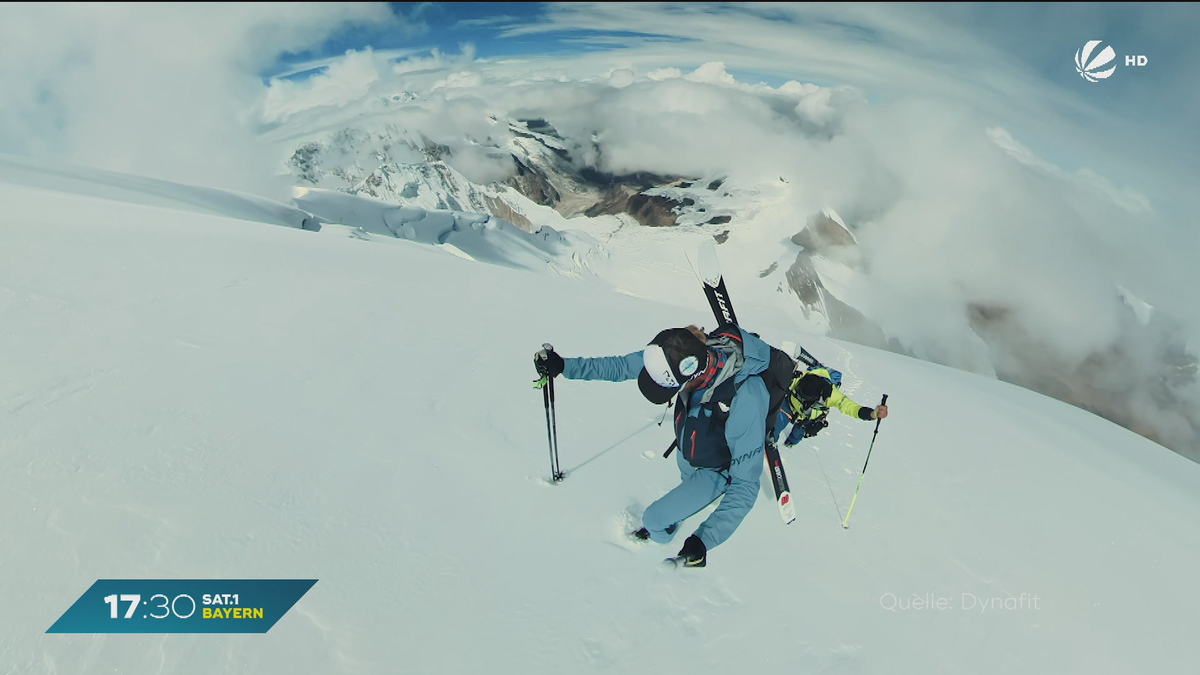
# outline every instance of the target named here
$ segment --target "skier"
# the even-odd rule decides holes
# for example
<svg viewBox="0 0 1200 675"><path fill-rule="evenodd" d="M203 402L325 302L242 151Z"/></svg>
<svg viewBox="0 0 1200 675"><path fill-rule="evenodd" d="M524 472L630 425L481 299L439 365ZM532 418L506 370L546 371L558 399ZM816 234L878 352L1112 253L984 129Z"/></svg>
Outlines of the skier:
<svg viewBox="0 0 1200 675"><path fill-rule="evenodd" d="M775 433L781 436L789 422L796 421L783 445L790 447L806 437L815 435L828 425L827 412L834 407L844 414L866 421L886 418L888 414L887 405L880 405L874 408L859 405L839 390L840 373L820 365L805 372L793 380L789 395L784 399L775 426Z"/></svg>
<svg viewBox="0 0 1200 675"><path fill-rule="evenodd" d="M666 329L657 334L645 349L621 356L564 359L552 350L538 351L534 360L538 373L552 377L560 374L569 379L619 381L637 379L640 391L652 404L661 405L675 398L674 423L681 483L645 509L642 528L632 534L639 539L669 544L681 522L720 498L718 507L684 542L674 562L689 567L706 567L707 551L727 541L750 511L758 496L769 402L768 391L761 377L752 377L769 367L770 346L754 335L731 324L715 329L711 337L695 326Z"/></svg>

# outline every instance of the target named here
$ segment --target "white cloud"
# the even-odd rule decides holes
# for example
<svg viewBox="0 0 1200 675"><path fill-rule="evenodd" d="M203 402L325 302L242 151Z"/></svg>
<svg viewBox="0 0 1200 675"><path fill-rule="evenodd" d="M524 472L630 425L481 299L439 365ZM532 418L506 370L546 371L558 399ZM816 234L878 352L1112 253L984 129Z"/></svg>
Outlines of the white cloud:
<svg viewBox="0 0 1200 675"><path fill-rule="evenodd" d="M659 68L651 70L647 73L647 77L652 80L662 80L682 77L683 73L679 68L671 67L667 67L665 68Z"/></svg>
<svg viewBox="0 0 1200 675"><path fill-rule="evenodd" d="M297 81L283 79L273 79L268 84L263 107L263 119L272 122L284 119L296 112L324 105L336 105L362 98L380 77L380 62L369 48L360 52L352 51L347 53L344 58L332 60L323 73Z"/></svg>
<svg viewBox="0 0 1200 675"><path fill-rule="evenodd" d="M608 77L608 84L615 88L622 88L627 87L635 82L636 77L632 70L624 68L620 68L612 71Z"/></svg>
<svg viewBox="0 0 1200 675"><path fill-rule="evenodd" d="M397 21L382 4L298 4L282 12L276 5L250 3L227 5L185 4L95 4L61 5L11 3L0 6L0 106L0 151L56 158L96 167L188 182L276 194L274 159L257 147L250 113L262 99L263 87L256 73L274 62L280 54L313 46L344 26L356 23L393 24Z"/></svg>
<svg viewBox="0 0 1200 675"><path fill-rule="evenodd" d="M689 74L684 76L685 79L696 82L719 84L733 85L737 82L733 77L726 72L724 63L720 62L709 62L702 65Z"/></svg>
<svg viewBox="0 0 1200 675"><path fill-rule="evenodd" d="M469 71L452 72L443 79L438 81L431 87L431 91L443 88L472 88L477 87L483 84L483 78L477 73Z"/></svg>
<svg viewBox="0 0 1200 675"><path fill-rule="evenodd" d="M1119 188L1106 178L1095 171L1086 167L1070 173L1055 165L1038 157L1028 148L1014 139L1008 131L998 126L987 130L988 137L1015 159L1024 164L1056 177L1068 180L1083 188L1089 189L1110 200L1115 204L1134 214L1149 214L1153 212L1153 208L1145 194L1131 187Z"/></svg>

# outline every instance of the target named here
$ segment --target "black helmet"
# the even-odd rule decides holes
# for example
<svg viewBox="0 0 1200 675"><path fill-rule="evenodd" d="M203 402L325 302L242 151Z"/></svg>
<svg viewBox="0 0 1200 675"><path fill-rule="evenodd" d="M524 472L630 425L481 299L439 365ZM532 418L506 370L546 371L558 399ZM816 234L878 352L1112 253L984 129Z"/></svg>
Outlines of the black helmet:
<svg viewBox="0 0 1200 675"><path fill-rule="evenodd" d="M827 400L832 395L833 385L828 379L810 372L802 376L794 389L796 397L803 403L806 408L810 407L819 401Z"/></svg>
<svg viewBox="0 0 1200 675"><path fill-rule="evenodd" d="M708 351L704 342L686 328L673 328L659 332L643 352L644 366L638 378L639 389L648 400L656 404L667 403L690 378L703 370L707 363Z"/></svg>

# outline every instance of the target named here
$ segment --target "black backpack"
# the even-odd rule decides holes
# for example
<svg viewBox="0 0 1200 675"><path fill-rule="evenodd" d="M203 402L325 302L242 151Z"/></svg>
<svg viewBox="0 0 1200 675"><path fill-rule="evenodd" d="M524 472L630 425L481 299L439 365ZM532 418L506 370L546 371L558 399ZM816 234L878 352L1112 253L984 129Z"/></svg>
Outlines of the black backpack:
<svg viewBox="0 0 1200 675"><path fill-rule="evenodd" d="M768 367L758 375L767 387L769 395L769 403L766 421L766 431L768 437L772 436L773 427L779 411L784 401L789 394L798 363L782 350L772 346Z"/></svg>
<svg viewBox="0 0 1200 675"><path fill-rule="evenodd" d="M775 420L782 405L789 393L797 366L797 362L781 349L768 345L770 349L770 358L767 368L751 377L761 377L768 390L769 400L765 424L766 439L770 439L773 435ZM741 342L739 329L736 324L723 324L709 334L710 338L724 335ZM678 444L678 440L674 440L663 456L668 457ZM759 334L746 331L757 338ZM746 379L738 387L750 380Z"/></svg>
<svg viewBox="0 0 1200 675"><path fill-rule="evenodd" d="M770 356L768 367L754 376L761 377L769 392L769 403L766 419L768 435L770 435L773 422L778 412L789 392L796 372L797 362L784 351L768 344L770 348ZM710 337L714 337L724 334L740 341L739 328L734 324L723 324L710 333ZM761 339L757 333L747 331L750 335Z"/></svg>

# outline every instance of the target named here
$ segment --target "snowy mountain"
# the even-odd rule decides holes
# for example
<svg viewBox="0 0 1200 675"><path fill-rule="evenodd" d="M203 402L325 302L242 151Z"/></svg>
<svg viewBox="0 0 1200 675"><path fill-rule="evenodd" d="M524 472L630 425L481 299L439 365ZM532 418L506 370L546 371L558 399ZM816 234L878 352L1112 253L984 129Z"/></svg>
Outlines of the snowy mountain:
<svg viewBox="0 0 1200 675"><path fill-rule="evenodd" d="M544 225L561 225L567 217L627 214L641 225L656 226L727 223L732 219L730 213L719 213L722 200L714 194L723 182L720 178L703 182L705 190L691 181L644 172L621 176L608 174L573 160L569 144L544 119L501 121L489 116L495 134L478 141L468 138L467 142L489 156L511 162L511 174L505 183L474 184L444 160L453 154L450 148L432 141L420 132L391 125L368 129L348 127L297 148L287 161L297 183L361 194L397 204L482 213L504 219L530 232Z"/></svg>
<svg viewBox="0 0 1200 675"><path fill-rule="evenodd" d="M768 301L774 281L737 271L727 279L742 321L772 342L796 341L844 373L847 394L870 405L888 392L892 415L882 424L848 531L839 526L859 478L873 426L835 415L824 433L784 452L800 518L785 527L765 494L731 540L711 552L706 570L666 571L657 563L677 546L632 545L622 536L647 504L678 482L675 466L660 457L669 437L632 383L558 382L558 432L566 481L550 485L542 400L531 383L533 351L549 340L565 355L616 355L639 348L662 327L709 320L696 282L680 282L674 305L613 292L602 283L464 259L413 224L429 219L484 259L487 241L500 248L529 234L477 220L345 195L384 227L412 226L412 241L329 223L307 232L264 203L199 188L46 166L37 170L0 169L0 355L0 591L10 609L0 619L0 673L561 673L764 672L955 673L1188 672L1198 658L1189 602L1200 590L1191 562L1200 550L1200 466L1080 409L1000 381L799 330ZM318 578L318 582L267 635L62 635L43 632L96 578ZM686 252L704 228L666 239L664 228L640 228L624 245L644 244L664 267L625 275L687 280ZM717 250L731 266L752 260L754 246L731 236ZM349 220L347 202L326 205Z"/></svg>
<svg viewBox="0 0 1200 675"><path fill-rule="evenodd" d="M317 125L295 122L295 129L315 128L321 131L289 136L287 164L298 186L338 190L399 205L487 214L528 231L575 231L598 240L608 264L591 269L618 290L673 304L688 282L688 267L664 264L665 254L698 235L732 240L740 251L729 263L730 275L756 287L755 298L771 304L799 328L996 377L1090 410L1195 459L1200 459L1200 385L1197 355L1186 348L1191 329L1169 312L1150 323L1143 302L1110 276L1096 312L1112 336L1077 354L1081 348L1038 334L1028 306L991 290L969 293L954 285L992 286L1011 276L1013 289L1032 285L1017 266L999 270L970 281L944 282L934 296L902 298L906 306L930 303L927 325L911 326L924 309L914 309L898 319L896 310L882 306L880 286L896 282L895 277L880 278L869 262L879 251L864 247L854 231L877 226L877 209L858 212L848 224L829 204L804 206L802 196L812 189L781 176L765 178L735 171L683 176L659 174L651 167L617 174L605 170L605 129L563 132L550 112L544 117L506 117L489 114L462 124L468 131L452 142L443 130L440 143L418 127L422 119L430 130L438 125L413 113L433 104L419 94L389 97L390 109L361 118ZM1013 153L1014 140L991 129L986 136L998 151ZM959 317L933 316L935 301L963 305ZM774 99L801 90L785 88L741 95ZM823 139L837 134L825 128L805 132ZM1016 157L1023 170L1036 171L1024 153ZM478 183L454 166L474 170ZM955 338L939 334L953 329Z"/></svg>

